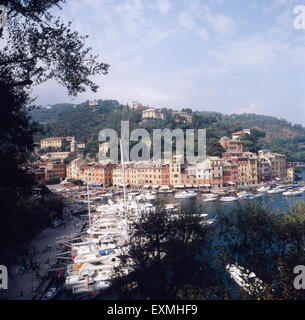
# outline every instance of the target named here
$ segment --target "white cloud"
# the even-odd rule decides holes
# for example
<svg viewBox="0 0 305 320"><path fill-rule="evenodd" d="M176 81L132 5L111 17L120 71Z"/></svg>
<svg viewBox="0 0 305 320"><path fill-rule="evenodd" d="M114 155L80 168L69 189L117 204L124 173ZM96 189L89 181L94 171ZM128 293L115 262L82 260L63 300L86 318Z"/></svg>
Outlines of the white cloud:
<svg viewBox="0 0 305 320"><path fill-rule="evenodd" d="M205 41L209 40L209 35L207 31L204 27L199 27L194 20L190 14L186 12L181 12L178 17L178 21L179 25L194 32L196 34L203 40Z"/></svg>
<svg viewBox="0 0 305 320"><path fill-rule="evenodd" d="M265 114L266 114L267 107L265 102L263 101L253 101L248 104L248 106L244 107L242 107L234 108L232 113L238 113L236 114L246 113Z"/></svg>
<svg viewBox="0 0 305 320"><path fill-rule="evenodd" d="M145 44L148 46L154 46L168 39L173 36L177 33L177 31L173 29L164 29L154 28L149 31L145 40Z"/></svg>
<svg viewBox="0 0 305 320"><path fill-rule="evenodd" d="M230 17L219 13L213 14L209 8L210 7L204 6L203 9L202 14L203 12L202 20L206 22L213 30L215 32L219 35L223 37L229 37L233 36L236 32L236 24L234 20Z"/></svg>
<svg viewBox="0 0 305 320"><path fill-rule="evenodd" d="M143 14L143 5L141 0L129 0L117 5L113 8L115 13L118 17L117 17L121 23L124 31L127 35L132 35L137 34L140 32L142 25L144 25L146 21Z"/></svg>
<svg viewBox="0 0 305 320"><path fill-rule="evenodd" d="M226 66L218 65L214 65L214 66L204 61L202 61L199 65L193 68L187 68L182 71L182 74L190 78L195 78L205 76L215 76L224 74L229 72L229 71Z"/></svg>
<svg viewBox="0 0 305 320"><path fill-rule="evenodd" d="M169 0L158 0L158 5L160 13L163 15L167 14L171 8L171 4L167 1Z"/></svg>

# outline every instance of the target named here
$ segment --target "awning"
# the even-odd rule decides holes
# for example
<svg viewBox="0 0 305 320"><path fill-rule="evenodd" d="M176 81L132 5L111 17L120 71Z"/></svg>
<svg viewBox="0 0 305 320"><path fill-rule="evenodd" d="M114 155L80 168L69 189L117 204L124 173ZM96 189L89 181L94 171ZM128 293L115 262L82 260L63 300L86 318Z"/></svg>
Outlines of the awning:
<svg viewBox="0 0 305 320"><path fill-rule="evenodd" d="M144 185L143 188L145 189L149 189L150 187L150 185Z"/></svg>
<svg viewBox="0 0 305 320"><path fill-rule="evenodd" d="M153 185L153 189L158 189L159 187L159 185Z"/></svg>
<svg viewBox="0 0 305 320"><path fill-rule="evenodd" d="M181 189L183 188L184 190L185 186L186 185L174 185L174 188Z"/></svg>
<svg viewBox="0 0 305 320"><path fill-rule="evenodd" d="M205 185L200 185L200 187L210 187L212 185L208 184L203 184Z"/></svg>
<svg viewBox="0 0 305 320"><path fill-rule="evenodd" d="M236 183L232 182L228 182L228 184L232 185L236 185Z"/></svg>
<svg viewBox="0 0 305 320"><path fill-rule="evenodd" d="M171 188L168 186L162 186L162 188L161 186L159 190L168 190Z"/></svg>
<svg viewBox="0 0 305 320"><path fill-rule="evenodd" d="M190 185L186 185L186 188L192 188L194 186Z"/></svg>

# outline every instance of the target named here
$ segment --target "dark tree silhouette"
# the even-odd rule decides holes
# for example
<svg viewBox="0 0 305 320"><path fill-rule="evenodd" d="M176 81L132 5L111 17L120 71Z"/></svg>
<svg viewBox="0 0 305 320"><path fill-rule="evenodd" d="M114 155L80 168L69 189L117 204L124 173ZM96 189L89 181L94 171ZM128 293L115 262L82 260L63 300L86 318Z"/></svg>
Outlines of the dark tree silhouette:
<svg viewBox="0 0 305 320"><path fill-rule="evenodd" d="M65 1L57 0L14 0L6 1L0 0L0 5L7 6L7 24L4 28L0 28L0 129L0 166L2 173L0 181L0 198L1 204L0 219L0 263L10 264L18 247L49 222L47 204L40 200L33 200L32 188L33 182L28 162L29 156L33 149L33 136L39 129L38 125L32 121L28 111L35 106L29 107L34 102L30 99L31 87L53 78L65 87L70 95L75 95L86 90L88 88L96 92L98 86L90 80L91 75L106 74L109 68L108 64L96 61L98 57L91 54L91 48L86 48L85 41L87 37L71 30L71 22L65 23L58 17L53 16L51 9L58 7Z"/></svg>
<svg viewBox="0 0 305 320"><path fill-rule="evenodd" d="M30 86L35 84L39 84L49 79L54 79L66 87L69 93L73 95L85 91L86 87L96 91L98 86L91 81L89 77L101 73L105 74L108 72L109 64L97 62L98 56L91 55L91 48L85 48L85 41L88 36L82 36L77 32L71 30L71 22L63 23L61 19L52 15L49 10L55 6L59 7L63 0L45 0L41 1L29 0L12 0L10 1L0 1L0 4L7 6L8 17L7 20L7 26L0 30L0 39L4 43L4 47L0 53L0 72L2 77L9 86Z"/></svg>
<svg viewBox="0 0 305 320"><path fill-rule="evenodd" d="M206 298L213 296L217 291L224 292L219 276L210 261L210 246L209 241L210 227L204 224L197 208L191 207L184 208L180 214L173 216L166 211L163 203L158 203L154 212L142 214L138 222L134 223L132 228L129 249L121 257L121 264L114 274L115 278L122 277L118 282L114 282L114 289L120 288L121 298L131 298L130 294L137 298L164 299ZM132 267L132 272L125 278L123 270Z"/></svg>

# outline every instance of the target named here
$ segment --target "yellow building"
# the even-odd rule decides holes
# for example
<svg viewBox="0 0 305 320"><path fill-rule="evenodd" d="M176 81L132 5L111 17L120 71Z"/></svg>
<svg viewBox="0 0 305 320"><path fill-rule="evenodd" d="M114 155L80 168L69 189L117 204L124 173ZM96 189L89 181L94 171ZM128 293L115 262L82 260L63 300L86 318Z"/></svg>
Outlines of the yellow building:
<svg viewBox="0 0 305 320"><path fill-rule="evenodd" d="M245 158L247 158L247 169L246 173L247 177L247 184L250 185L258 184L258 159L256 155L256 154L249 152L245 152L244 155Z"/></svg>
<svg viewBox="0 0 305 320"><path fill-rule="evenodd" d="M151 170L152 182L152 186L158 186L162 185L162 165L158 164L152 164Z"/></svg>
<svg viewBox="0 0 305 320"><path fill-rule="evenodd" d="M247 171L248 167L248 159L244 157L240 157L239 159L238 157L238 168L239 182L237 182L241 185L246 185L248 182L248 175Z"/></svg>
<svg viewBox="0 0 305 320"><path fill-rule="evenodd" d="M66 139L62 137L50 137L52 138L47 138L40 140L40 147L41 149L51 147L60 148L62 145L62 141Z"/></svg>
<svg viewBox="0 0 305 320"><path fill-rule="evenodd" d="M117 165L113 168L112 173L112 182L113 186L117 187L123 184L122 170L121 165Z"/></svg>
<svg viewBox="0 0 305 320"><path fill-rule="evenodd" d="M129 162L124 164L125 180L125 185L137 186L138 185L137 174L137 170L135 167L133 162ZM121 164L118 164L112 168L112 182L113 186L118 187L119 187L123 186L124 182L123 176L123 172Z"/></svg>
<svg viewBox="0 0 305 320"><path fill-rule="evenodd" d="M288 167L287 170L287 179L293 181L295 177L295 172L294 167Z"/></svg>
<svg viewBox="0 0 305 320"><path fill-rule="evenodd" d="M162 184L162 166L157 164L153 164L152 162L148 161L140 161L138 162L133 162L125 163L124 167L125 175L125 184L128 185L137 187L138 186L149 186L151 187L159 185L158 186ZM121 187L124 183L123 178L122 168L120 164L113 168L112 173L112 177L113 185L117 187Z"/></svg>
<svg viewBox="0 0 305 320"><path fill-rule="evenodd" d="M153 184L153 180L152 175L153 177L152 170L152 165L150 161L140 161L134 164L134 178L136 181L137 185L144 186L152 186Z"/></svg>
<svg viewBox="0 0 305 320"><path fill-rule="evenodd" d="M164 116L161 110L152 108L148 108L148 109L143 110L142 115L142 119L164 119Z"/></svg>
<svg viewBox="0 0 305 320"><path fill-rule="evenodd" d="M181 185L185 184L184 181L184 179L182 177L186 171L185 172L184 161L184 157L180 155L175 155L177 156L173 156L172 162L169 163L169 164L170 184L174 186L177 185Z"/></svg>
<svg viewBox="0 0 305 320"><path fill-rule="evenodd" d="M258 154L259 154L259 158L262 158L267 160L270 164L270 172L271 180L276 179L285 179L287 175L286 164L286 156L281 154L276 153L272 153L268 150L260 150Z"/></svg>

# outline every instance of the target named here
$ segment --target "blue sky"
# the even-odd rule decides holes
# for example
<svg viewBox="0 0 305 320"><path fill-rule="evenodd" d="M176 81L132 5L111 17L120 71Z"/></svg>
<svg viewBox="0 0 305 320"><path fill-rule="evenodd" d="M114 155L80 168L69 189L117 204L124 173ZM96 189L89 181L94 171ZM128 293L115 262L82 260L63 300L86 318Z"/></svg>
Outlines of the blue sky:
<svg viewBox="0 0 305 320"><path fill-rule="evenodd" d="M293 10L296 5L305 4L305 0L76 0L68 0L59 13L65 20L72 20L75 29L89 36L88 44L100 55L101 60L111 65L109 74L93 79L101 86L96 94L88 92L73 99L67 95L65 89L51 81L35 88L33 93L37 97L37 103L44 105L65 102L77 103L89 99L115 99L122 103L131 103L135 100L153 107L167 107L179 110L185 107L190 107L194 110L206 110L217 111L229 114L246 112L270 115L284 118L294 123L305 124L305 30L296 30L293 24L295 17Z"/></svg>

